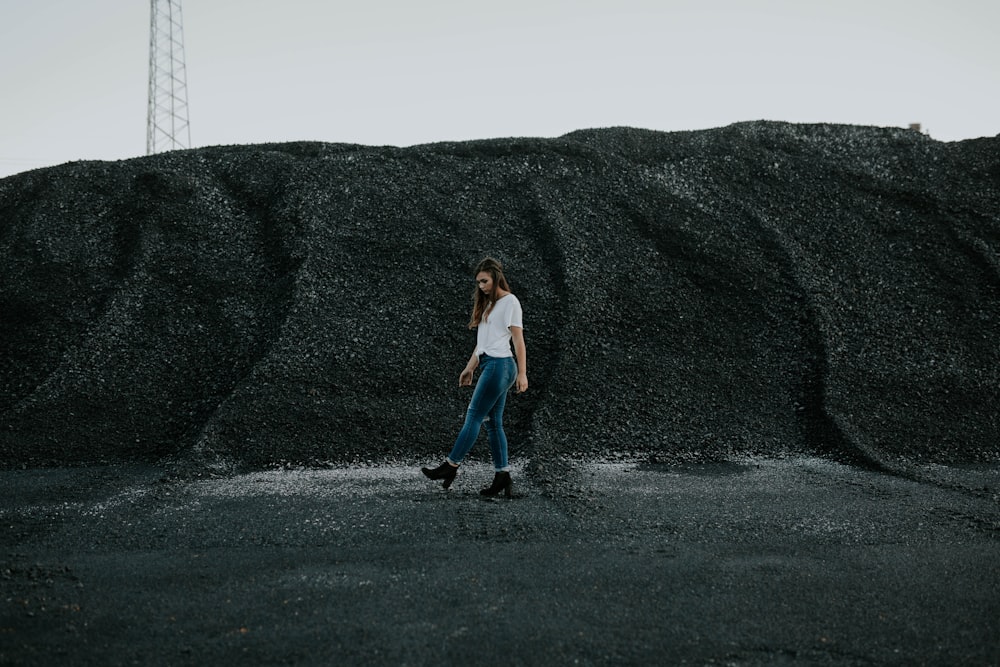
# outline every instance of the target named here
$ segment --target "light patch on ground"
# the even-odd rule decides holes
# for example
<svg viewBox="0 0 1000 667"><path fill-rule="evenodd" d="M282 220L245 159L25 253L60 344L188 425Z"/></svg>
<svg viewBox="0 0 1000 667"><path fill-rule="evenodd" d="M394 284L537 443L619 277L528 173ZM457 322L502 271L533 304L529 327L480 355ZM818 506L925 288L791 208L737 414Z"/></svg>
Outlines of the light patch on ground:
<svg viewBox="0 0 1000 667"><path fill-rule="evenodd" d="M427 479L420 471L420 466L411 464L384 464L382 465L348 466L321 469L289 468L261 471L219 479L203 480L191 484L189 490L196 495L217 498L223 497L236 498L265 496L326 497L393 496L408 490L425 490L441 484ZM480 463L468 463L463 465L452 488L459 491L469 485L484 486L492 477L492 466ZM521 474L522 466L512 466L512 474L516 477Z"/></svg>

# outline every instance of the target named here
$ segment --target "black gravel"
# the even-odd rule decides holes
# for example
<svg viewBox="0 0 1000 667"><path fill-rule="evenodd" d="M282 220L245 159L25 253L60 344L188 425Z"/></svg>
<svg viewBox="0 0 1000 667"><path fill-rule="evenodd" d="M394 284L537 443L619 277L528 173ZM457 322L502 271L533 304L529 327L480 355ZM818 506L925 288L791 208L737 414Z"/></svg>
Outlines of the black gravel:
<svg viewBox="0 0 1000 667"><path fill-rule="evenodd" d="M1000 137L945 144L908 130L753 122L710 131L668 134L631 129L583 130L558 139L508 139L400 148L307 143L198 149L114 163L73 163L0 181L0 665L409 664L1000 665L1000 335ZM466 322L473 264L486 254L499 256L525 309L532 389L507 403L517 497L483 502L476 490L492 476L481 445L447 494L416 469L446 453L469 400L456 378L474 343Z"/></svg>
<svg viewBox="0 0 1000 667"><path fill-rule="evenodd" d="M482 501L476 490L493 476L487 463L465 465L450 493L428 482L412 464L264 470L212 479L165 479L160 468L123 465L0 471L0 665L78 665L675 665L757 667L780 665L1000 665L1000 466L932 466L950 485L926 483L815 458L737 459L725 464L578 464L558 486L515 469L516 498Z"/></svg>
<svg viewBox="0 0 1000 667"><path fill-rule="evenodd" d="M637 457L663 462L724 460L734 454L817 455L874 469L901 470L932 462L992 462L1000 456L1000 137L947 144L901 129L750 122L710 131L666 133L620 128L576 132L557 139L501 139L400 148L310 143L206 148L117 162L78 162L0 179L0 458L4 467L159 462L225 471L275 465L436 458L449 449L469 395L456 387L457 374L475 343L466 323L473 264L487 253L501 258L525 310L532 390L510 402L506 422L515 461L556 462L570 456Z"/></svg>

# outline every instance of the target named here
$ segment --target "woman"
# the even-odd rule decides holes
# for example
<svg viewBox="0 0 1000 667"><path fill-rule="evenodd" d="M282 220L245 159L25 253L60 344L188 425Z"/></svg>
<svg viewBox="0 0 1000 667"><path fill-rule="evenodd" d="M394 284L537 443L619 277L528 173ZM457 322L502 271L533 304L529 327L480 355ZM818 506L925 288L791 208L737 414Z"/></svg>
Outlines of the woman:
<svg viewBox="0 0 1000 667"><path fill-rule="evenodd" d="M432 480L443 480L443 488L450 488L460 464L477 439L481 427L485 421L495 474L492 484L479 492L485 496L495 496L502 492L509 498L512 492L512 483L508 461L507 442L502 423L503 412L508 390L514 384L518 393L528 389L526 353L523 335L522 310L519 301L511 292L500 263L492 258L485 258L477 266L475 272L476 287L473 293L473 308L468 327L477 330L477 345L459 379L459 386L471 386L475 369L479 367L481 372L468 408L464 424L448 457L436 468L422 468L422 472Z"/></svg>

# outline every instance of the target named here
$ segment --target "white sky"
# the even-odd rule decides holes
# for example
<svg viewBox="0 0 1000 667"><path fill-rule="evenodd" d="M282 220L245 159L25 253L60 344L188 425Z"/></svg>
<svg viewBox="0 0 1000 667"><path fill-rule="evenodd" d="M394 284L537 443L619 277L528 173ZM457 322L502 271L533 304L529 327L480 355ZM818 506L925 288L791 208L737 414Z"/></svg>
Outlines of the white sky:
<svg viewBox="0 0 1000 667"><path fill-rule="evenodd" d="M666 131L704 129L754 119L902 126L918 121L933 138L946 141L1000 134L1000 1L982 0L182 0L192 146L307 140L405 146L436 141L522 136L554 137L576 129L625 125ZM0 0L0 176L77 159L118 159L145 155L150 7L149 0Z"/></svg>

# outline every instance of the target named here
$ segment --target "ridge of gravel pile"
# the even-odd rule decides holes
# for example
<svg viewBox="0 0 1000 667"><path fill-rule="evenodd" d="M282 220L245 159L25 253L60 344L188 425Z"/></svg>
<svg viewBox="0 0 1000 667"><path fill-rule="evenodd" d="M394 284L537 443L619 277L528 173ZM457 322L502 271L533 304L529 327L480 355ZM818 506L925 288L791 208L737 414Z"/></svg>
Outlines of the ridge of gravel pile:
<svg viewBox="0 0 1000 667"><path fill-rule="evenodd" d="M315 143L201 148L122 161L72 163L0 179L0 457L3 467L170 460L248 467L442 456L456 436L470 394L455 385L475 338L465 326L472 292L471 267L485 254L499 257L524 308L531 389L509 401L505 423L514 456L546 461L577 453L594 457L640 456L662 461L718 460L737 453L817 455L879 469L917 462L979 462L1000 460L1000 137L944 144L907 129L750 122L713 130L671 133L625 128L578 131L556 139L499 139L398 148Z"/></svg>

